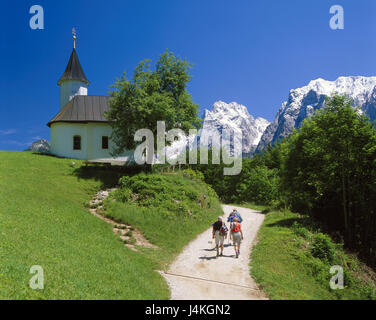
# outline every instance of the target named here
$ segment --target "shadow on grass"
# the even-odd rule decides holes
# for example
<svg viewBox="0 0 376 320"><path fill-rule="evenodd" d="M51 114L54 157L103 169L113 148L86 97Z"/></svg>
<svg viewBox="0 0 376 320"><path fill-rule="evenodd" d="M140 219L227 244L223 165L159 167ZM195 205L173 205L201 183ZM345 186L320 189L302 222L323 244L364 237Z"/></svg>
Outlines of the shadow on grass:
<svg viewBox="0 0 376 320"><path fill-rule="evenodd" d="M101 189L112 188L118 185L118 182L120 178L126 175L128 176L132 176L139 173L143 171L144 168L140 166L117 166L95 165L82 165L81 167L74 169L73 174L79 179L90 179L101 182Z"/></svg>
<svg viewBox="0 0 376 320"><path fill-rule="evenodd" d="M41 153L37 152L25 151L26 152L31 152L33 155L44 156L56 158L60 158L55 155L47 153Z"/></svg>
<svg viewBox="0 0 376 320"><path fill-rule="evenodd" d="M295 222L302 226L306 227L310 227L314 225L314 223L311 218L307 217L300 217L298 218L289 218L277 221L278 222L270 223L266 224L267 227L276 227L274 226L280 227L284 227L288 228L292 227Z"/></svg>

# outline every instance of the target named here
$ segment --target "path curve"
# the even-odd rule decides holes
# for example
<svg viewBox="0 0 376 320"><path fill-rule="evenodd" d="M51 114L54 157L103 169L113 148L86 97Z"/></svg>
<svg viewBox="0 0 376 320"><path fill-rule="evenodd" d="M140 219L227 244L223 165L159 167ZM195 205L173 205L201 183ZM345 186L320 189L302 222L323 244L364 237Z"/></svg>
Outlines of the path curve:
<svg viewBox="0 0 376 320"><path fill-rule="evenodd" d="M216 258L215 242L209 243L211 240L211 229L208 229L185 247L182 252L171 265L168 271L162 273L170 287L172 300L262 300L267 299L250 275L249 262L250 253L258 231L264 220L264 215L257 211L245 208L223 205L224 218L227 218L233 208L237 208L243 219L242 225L244 236L244 240L241 246L241 255L237 260L234 256L234 251L233 247L228 245L229 241L225 240L224 256Z"/></svg>

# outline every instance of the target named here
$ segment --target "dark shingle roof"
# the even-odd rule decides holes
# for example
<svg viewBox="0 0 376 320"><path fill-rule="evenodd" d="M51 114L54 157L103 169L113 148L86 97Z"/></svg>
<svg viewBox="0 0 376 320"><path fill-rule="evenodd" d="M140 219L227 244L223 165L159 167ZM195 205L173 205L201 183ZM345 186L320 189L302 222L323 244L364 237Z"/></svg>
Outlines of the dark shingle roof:
<svg viewBox="0 0 376 320"><path fill-rule="evenodd" d="M103 113L109 109L109 101L110 97L106 96L89 96L77 95L69 102L66 105L52 120L48 122L47 126L51 126L52 123L59 122L108 122Z"/></svg>
<svg viewBox="0 0 376 320"><path fill-rule="evenodd" d="M71 55L64 73L60 79L59 78L58 85L60 85L62 81L70 80L76 80L81 81L87 84L89 84L89 82L84 73L80 63L76 52L74 48Z"/></svg>

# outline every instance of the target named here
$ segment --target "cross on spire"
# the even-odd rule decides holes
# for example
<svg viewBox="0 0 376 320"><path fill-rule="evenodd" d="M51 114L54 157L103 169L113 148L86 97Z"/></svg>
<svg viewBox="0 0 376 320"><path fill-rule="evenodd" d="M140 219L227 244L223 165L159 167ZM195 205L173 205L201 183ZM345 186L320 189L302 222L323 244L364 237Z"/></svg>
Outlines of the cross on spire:
<svg viewBox="0 0 376 320"><path fill-rule="evenodd" d="M72 31L73 44L73 48L75 49L75 45L76 35L76 30L73 26Z"/></svg>
<svg viewBox="0 0 376 320"><path fill-rule="evenodd" d="M75 49L75 45L76 35L77 33L75 28L72 28L73 48L71 55L64 73L58 82L58 85L61 85L64 81L73 80L82 82L86 84L87 85L89 85L89 82L86 77L84 73L81 65L78 58L77 53Z"/></svg>

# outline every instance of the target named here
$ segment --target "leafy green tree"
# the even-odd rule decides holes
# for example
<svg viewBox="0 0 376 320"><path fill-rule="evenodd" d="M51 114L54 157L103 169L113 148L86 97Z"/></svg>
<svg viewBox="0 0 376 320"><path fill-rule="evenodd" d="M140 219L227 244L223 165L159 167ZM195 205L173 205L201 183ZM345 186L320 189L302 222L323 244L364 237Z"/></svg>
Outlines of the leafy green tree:
<svg viewBox="0 0 376 320"><path fill-rule="evenodd" d="M243 170L236 187L237 201L242 202L253 202L251 203L270 205L274 201L278 199L279 191L279 178L277 169L270 169L265 166L258 165L254 167L251 162L243 163Z"/></svg>
<svg viewBox="0 0 376 320"><path fill-rule="evenodd" d="M193 128L199 128L201 122L198 118L199 105L193 103L191 95L187 91L187 85L191 78L189 74L189 70L192 66L186 61L175 57L173 53L166 50L159 58L155 65L155 70L151 69L150 60L141 61L136 68L132 77L128 79L125 73L111 86L110 97L110 108L106 115L113 128L113 133L112 138L117 147L111 152L115 156L126 150L134 150L136 146L134 139L135 132L140 129L148 129L152 131L154 135L155 146L156 148L157 121L165 121L166 125L166 131L177 128L181 129L186 133Z"/></svg>
<svg viewBox="0 0 376 320"><path fill-rule="evenodd" d="M213 149L208 149L208 164L203 165L199 164L201 155L198 151L198 164L189 166L193 169L202 172L206 183L210 184L216 192L223 202L251 202L268 205L275 201L279 200L279 169L269 169L265 164L264 155L259 155L252 159L242 158L242 169L239 175L227 176L223 176L223 170L226 166L221 158L220 164L212 164L213 153Z"/></svg>
<svg viewBox="0 0 376 320"><path fill-rule="evenodd" d="M288 138L285 138L273 146L269 144L264 154L262 154L262 163L270 169L275 169L280 170L283 162L286 156L288 149Z"/></svg>

